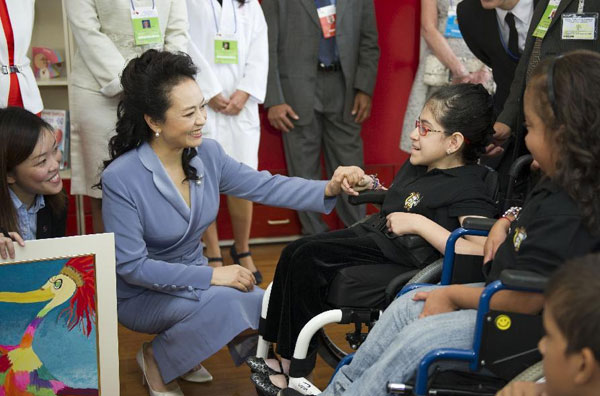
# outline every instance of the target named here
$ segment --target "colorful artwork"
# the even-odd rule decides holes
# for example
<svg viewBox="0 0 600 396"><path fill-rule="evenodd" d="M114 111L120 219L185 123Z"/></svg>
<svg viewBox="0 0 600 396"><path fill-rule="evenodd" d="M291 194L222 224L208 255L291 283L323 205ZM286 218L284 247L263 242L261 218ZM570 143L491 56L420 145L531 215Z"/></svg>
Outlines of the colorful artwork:
<svg viewBox="0 0 600 396"><path fill-rule="evenodd" d="M77 239L79 243L88 236L26 242L25 248L18 248L13 262L0 260L0 396L83 396L118 395L118 345L116 341L116 299L114 275L107 276L101 265L106 265L114 271L114 255L99 254L79 252L75 249L62 249L64 254L54 255L67 241ZM50 257L67 257L56 259L32 258L39 247L46 247L54 240ZM104 310L106 314L105 323L99 326L99 319ZM108 365L116 365L116 376L114 369L102 371ZM102 378L101 374L109 373L114 378ZM113 240L112 234L104 234L105 239ZM101 244L96 248L101 249L105 244ZM108 296L101 298L102 293Z"/></svg>

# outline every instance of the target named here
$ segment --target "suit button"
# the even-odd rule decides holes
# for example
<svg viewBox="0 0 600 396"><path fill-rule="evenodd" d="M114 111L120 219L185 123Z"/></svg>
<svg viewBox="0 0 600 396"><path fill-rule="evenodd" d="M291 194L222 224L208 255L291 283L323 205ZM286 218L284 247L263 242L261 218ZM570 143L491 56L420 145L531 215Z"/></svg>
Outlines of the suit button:
<svg viewBox="0 0 600 396"><path fill-rule="evenodd" d="M189 292L193 292L194 290L194 288L192 286L188 286L187 289Z"/></svg>
<svg viewBox="0 0 600 396"><path fill-rule="evenodd" d="M155 283L154 285L153 283L153 288L155 289L159 289L159 285Z"/></svg>
<svg viewBox="0 0 600 396"><path fill-rule="evenodd" d="M170 288L172 290L176 290L177 288L177 286L175 285L171 285Z"/></svg>

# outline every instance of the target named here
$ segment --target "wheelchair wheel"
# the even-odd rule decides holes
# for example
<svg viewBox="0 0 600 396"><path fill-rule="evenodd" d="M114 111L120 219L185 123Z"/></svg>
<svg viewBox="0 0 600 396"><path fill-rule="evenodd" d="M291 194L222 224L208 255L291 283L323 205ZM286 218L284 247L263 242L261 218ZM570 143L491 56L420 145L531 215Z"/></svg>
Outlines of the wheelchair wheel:
<svg viewBox="0 0 600 396"><path fill-rule="evenodd" d="M354 328L353 324L344 325L336 324L331 324L326 326L317 333L318 347L318 353L325 362L332 367L335 368L341 359L346 356L346 355L355 351L348 345L348 341L346 339L346 333L352 332Z"/></svg>

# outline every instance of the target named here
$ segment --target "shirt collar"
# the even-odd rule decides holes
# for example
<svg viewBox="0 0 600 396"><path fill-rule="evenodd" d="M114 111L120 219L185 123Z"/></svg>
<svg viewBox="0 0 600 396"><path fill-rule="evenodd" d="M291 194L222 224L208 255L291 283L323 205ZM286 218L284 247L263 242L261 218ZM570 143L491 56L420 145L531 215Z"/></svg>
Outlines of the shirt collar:
<svg viewBox="0 0 600 396"><path fill-rule="evenodd" d="M14 207L18 209L22 208L31 214L36 214L37 212L45 207L45 201L43 195L37 195L33 205L29 209L9 187L9 191Z"/></svg>
<svg viewBox="0 0 600 396"><path fill-rule="evenodd" d="M531 16L533 12L533 0L519 0L513 9L509 10L504 10L496 7L496 12L503 22L505 17L508 12L512 12L516 19L517 19L523 23L527 24L530 22Z"/></svg>
<svg viewBox="0 0 600 396"><path fill-rule="evenodd" d="M444 173L444 174L455 177L462 176L464 175L466 170L473 169L471 164L466 164L468 165L464 165L451 168L443 169L435 168L428 172L426 173L431 174Z"/></svg>

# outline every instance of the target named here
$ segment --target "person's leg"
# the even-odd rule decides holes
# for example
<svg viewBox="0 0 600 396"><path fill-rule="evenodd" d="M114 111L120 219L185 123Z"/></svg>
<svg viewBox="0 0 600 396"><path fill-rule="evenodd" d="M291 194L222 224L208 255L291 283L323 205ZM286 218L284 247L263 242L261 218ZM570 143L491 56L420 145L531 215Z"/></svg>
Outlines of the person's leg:
<svg viewBox="0 0 600 396"><path fill-rule="evenodd" d="M387 395L386 387L387 381L406 382L414 375L422 357L431 350L444 347L466 349L472 347L475 319L476 321L476 310L463 310L417 319L424 305L422 301L414 302L412 298L416 291L398 298L384 313L367 338L366 342L360 347L350 365L342 367L322 395ZM430 290L435 287L419 290Z"/></svg>
<svg viewBox="0 0 600 396"><path fill-rule="evenodd" d="M320 72L319 82L325 89L323 93L323 113L324 117L323 126L323 150L327 174L329 178L338 166L345 166L354 165L364 169L363 144L360 134L361 126L353 121L347 122L343 117L344 105L344 97L343 93L345 89L343 76L341 72L330 73ZM366 213L365 205L356 206L349 204L347 195L339 196L336 205L336 211L339 217L346 226L350 226L365 217Z"/></svg>
<svg viewBox="0 0 600 396"><path fill-rule="evenodd" d="M205 255L209 261L209 265L216 267L222 266L223 264L220 246L219 243L217 226L216 221L208 226L203 235L202 238L203 243L206 249Z"/></svg>
<svg viewBox="0 0 600 396"><path fill-rule="evenodd" d="M282 133L288 176L295 176L313 180L322 180L322 168L320 163L322 134L321 129L321 114L315 111L313 116L313 120L309 125L297 126L287 133ZM302 227L302 233L306 236L328 231L328 227L323 220L320 213L299 211L298 214Z"/></svg>
<svg viewBox="0 0 600 396"><path fill-rule="evenodd" d="M227 196L227 203L232 225L235 248L238 254L244 253L250 251L249 241L250 231L252 223L252 213L253 203L250 201L231 196ZM257 269L251 256L248 256L240 258L240 264L252 272L256 272Z"/></svg>
<svg viewBox="0 0 600 396"><path fill-rule="evenodd" d="M102 217L102 200L97 198L89 197L92 216L92 220L93 230L94 233L104 233L104 227Z"/></svg>
<svg viewBox="0 0 600 396"><path fill-rule="evenodd" d="M140 295L118 303L119 322L131 330L157 335L152 342L152 352L160 373L159 377L147 378L154 389L158 390L154 385L163 386L190 370L225 346L244 330L258 327L263 291L259 287L247 293L228 287L213 286L200 292L200 301L177 297L162 293L148 291Z"/></svg>

